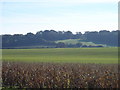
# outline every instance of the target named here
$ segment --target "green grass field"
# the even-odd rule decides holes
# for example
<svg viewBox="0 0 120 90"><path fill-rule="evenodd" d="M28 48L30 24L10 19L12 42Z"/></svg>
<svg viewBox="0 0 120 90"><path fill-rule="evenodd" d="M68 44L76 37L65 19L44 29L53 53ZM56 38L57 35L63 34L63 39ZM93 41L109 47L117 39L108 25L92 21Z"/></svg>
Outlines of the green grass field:
<svg viewBox="0 0 120 90"><path fill-rule="evenodd" d="M104 63L102 64L107 63L118 63L118 48L113 47L111 48L56 48L40 49L3 49L2 52L3 56L2 54L2 60L5 61L16 61L33 62L49 62L60 63L58 62L63 63Z"/></svg>
<svg viewBox="0 0 120 90"><path fill-rule="evenodd" d="M96 44L92 42L88 42L84 40L78 39L67 39L65 40L59 40L55 42L57 43L62 42L69 45L69 44L73 44L82 43L84 45L90 46L88 45L97 46L98 45L107 46L103 44Z"/></svg>
<svg viewBox="0 0 120 90"><path fill-rule="evenodd" d="M81 40L79 39L68 39L64 40L59 40L55 42L57 43L62 42L66 44L75 44L79 42Z"/></svg>

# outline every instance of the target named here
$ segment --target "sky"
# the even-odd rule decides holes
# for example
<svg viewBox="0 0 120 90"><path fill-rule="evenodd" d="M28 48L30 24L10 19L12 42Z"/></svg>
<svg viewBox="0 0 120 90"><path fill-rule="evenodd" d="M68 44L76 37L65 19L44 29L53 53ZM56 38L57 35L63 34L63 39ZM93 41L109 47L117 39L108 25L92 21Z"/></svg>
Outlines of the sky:
<svg viewBox="0 0 120 90"><path fill-rule="evenodd" d="M118 1L120 0L0 0L0 34L25 34L29 32L35 33L38 31L50 30L63 31L72 31L73 33L80 32L84 33L86 31L93 31L108 30L112 31L113 30L118 30Z"/></svg>

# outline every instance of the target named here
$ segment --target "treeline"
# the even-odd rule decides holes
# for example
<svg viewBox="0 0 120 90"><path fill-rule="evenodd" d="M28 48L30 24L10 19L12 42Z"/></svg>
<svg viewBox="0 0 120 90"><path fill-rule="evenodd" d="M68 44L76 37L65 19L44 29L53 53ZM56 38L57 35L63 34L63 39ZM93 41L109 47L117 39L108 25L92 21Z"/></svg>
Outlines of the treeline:
<svg viewBox="0 0 120 90"><path fill-rule="evenodd" d="M118 37L118 36L120 32L119 30L113 31L112 32L105 30L104 30L97 32L98 31L92 32L85 32L84 36L85 36L87 41L92 41L92 42L101 44L105 44L109 46L119 46L118 41L119 40ZM119 42L119 43L120 43L120 42Z"/></svg>
<svg viewBox="0 0 120 90"><path fill-rule="evenodd" d="M72 39L81 39L85 41L93 42L99 44L105 44L111 46L119 46L118 41L118 34L120 31L120 30L112 31L111 32L107 30L102 30L98 32L99 31L88 31L83 34L80 32L76 32L78 33L74 34L70 31L60 31L50 30L47 30L43 31L39 31L35 34L31 33L31 32L24 35L23 34L19 34L9 35L10 34L1 35L2 39L2 46L3 48L10 47L28 46L37 45L50 46L61 47L61 45L64 46L63 43L56 44L55 41L59 40ZM80 46L80 42L79 44L76 45L79 46Z"/></svg>

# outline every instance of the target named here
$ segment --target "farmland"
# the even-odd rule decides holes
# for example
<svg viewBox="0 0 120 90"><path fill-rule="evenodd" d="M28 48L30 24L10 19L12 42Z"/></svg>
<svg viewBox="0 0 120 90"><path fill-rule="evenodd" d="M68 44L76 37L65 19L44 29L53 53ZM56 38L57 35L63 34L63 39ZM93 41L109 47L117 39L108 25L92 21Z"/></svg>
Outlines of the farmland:
<svg viewBox="0 0 120 90"><path fill-rule="evenodd" d="M80 39L67 39L65 40L59 40L55 42L57 43L61 42L67 44L65 45L74 44L72 45L79 43L83 44L81 45L85 45L90 46L88 45L97 46L98 45L107 46L103 44L96 44L92 42L90 42Z"/></svg>
<svg viewBox="0 0 120 90"><path fill-rule="evenodd" d="M116 64L92 64L68 63L61 64L49 63L28 63L18 62L20 63L14 62L3 62L2 79L3 77L3 87L23 88L118 88L118 68Z"/></svg>
<svg viewBox="0 0 120 90"><path fill-rule="evenodd" d="M118 82L118 54L118 48L113 47L111 48L61 48L31 49L3 49L3 58L2 56L3 61L2 74L3 83L3 87L10 88L8 87L17 88L117 88L119 87Z"/></svg>
<svg viewBox="0 0 120 90"><path fill-rule="evenodd" d="M47 49L3 49L3 58L2 56L3 61L16 61L33 62L47 62L64 63L93 63L118 63L118 48L51 48Z"/></svg>

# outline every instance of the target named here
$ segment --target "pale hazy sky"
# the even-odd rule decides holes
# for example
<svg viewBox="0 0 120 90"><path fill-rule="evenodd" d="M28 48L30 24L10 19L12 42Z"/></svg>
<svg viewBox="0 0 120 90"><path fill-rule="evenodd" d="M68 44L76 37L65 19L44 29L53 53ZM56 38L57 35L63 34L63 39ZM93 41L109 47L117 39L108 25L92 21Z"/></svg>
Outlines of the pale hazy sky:
<svg viewBox="0 0 120 90"><path fill-rule="evenodd" d="M62 32L63 30L65 31L69 30L73 32L73 33L78 32L90 31L109 30L117 30L118 28L118 1L120 0L0 0L0 34L16 34L14 33L21 34L25 34L28 32L36 33L37 31L44 30L50 30L52 29L57 31L61 30Z"/></svg>

